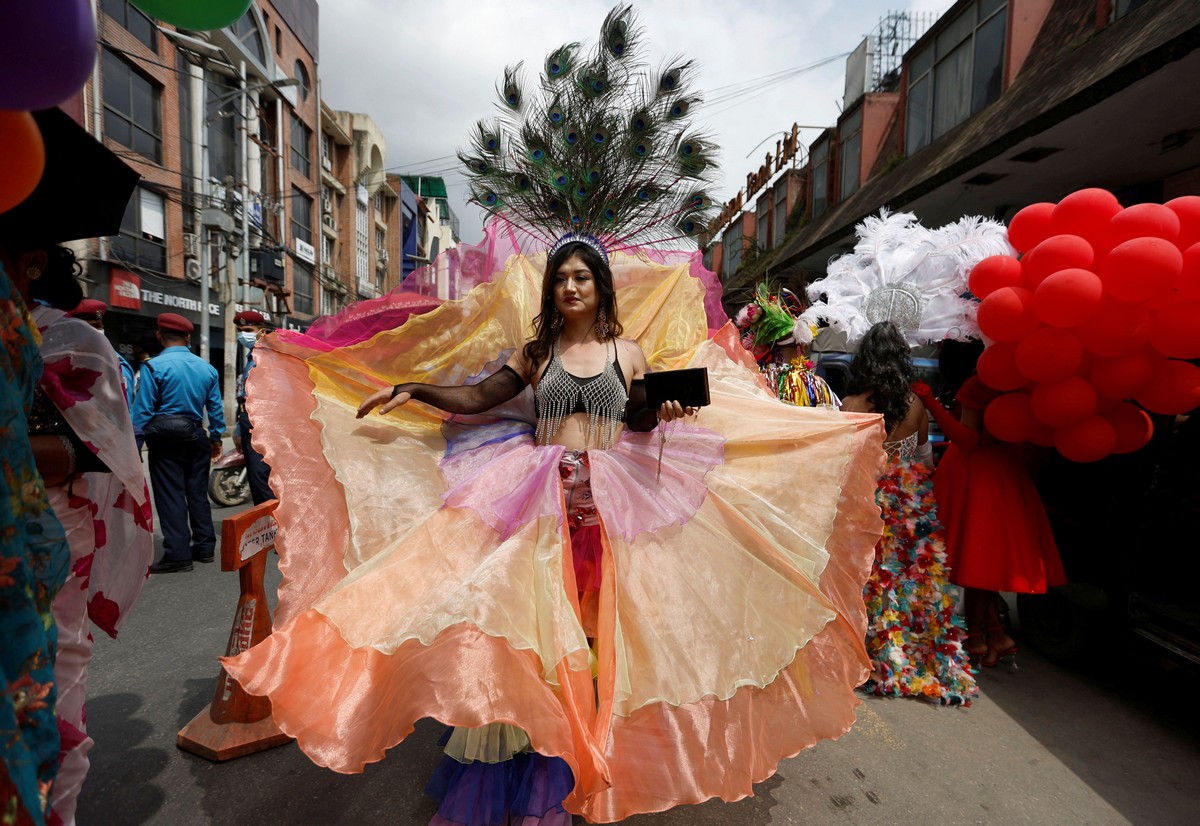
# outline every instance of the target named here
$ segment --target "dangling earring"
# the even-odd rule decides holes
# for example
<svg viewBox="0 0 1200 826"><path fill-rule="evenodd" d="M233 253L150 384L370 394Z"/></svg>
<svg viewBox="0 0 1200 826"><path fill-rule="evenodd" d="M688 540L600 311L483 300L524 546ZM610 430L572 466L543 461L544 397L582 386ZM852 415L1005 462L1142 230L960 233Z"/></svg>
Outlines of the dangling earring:
<svg viewBox="0 0 1200 826"><path fill-rule="evenodd" d="M607 318L607 313L605 305L601 305L597 315L596 326L598 336L601 341L606 341L609 337L610 330Z"/></svg>
<svg viewBox="0 0 1200 826"><path fill-rule="evenodd" d="M551 323L551 332L555 335L559 334L563 326L564 320L555 308L552 322Z"/></svg>
<svg viewBox="0 0 1200 826"><path fill-rule="evenodd" d="M26 271L26 276L29 281L36 280L41 277L42 271L38 268L34 266L29 266Z"/></svg>

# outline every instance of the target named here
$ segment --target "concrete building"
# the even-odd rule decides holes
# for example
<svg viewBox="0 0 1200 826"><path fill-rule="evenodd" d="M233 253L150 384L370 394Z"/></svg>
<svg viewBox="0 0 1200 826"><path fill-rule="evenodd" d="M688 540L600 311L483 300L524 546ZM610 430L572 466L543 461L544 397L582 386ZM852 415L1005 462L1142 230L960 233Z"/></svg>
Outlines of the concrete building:
<svg viewBox="0 0 1200 826"><path fill-rule="evenodd" d="M153 21L126 0L98 0L98 58L94 74L78 97L64 107L143 176L125 214L120 235L81 244L87 294L110 303L107 332L119 351L131 357L146 344L157 314L170 309L198 324L193 342L223 374L227 403L231 404L237 354L228 320L244 305L264 309L278 325L301 326L316 314L316 201L320 171L315 138L318 125L318 10L316 0L257 0L242 18L223 30L185 33Z"/></svg>
<svg viewBox="0 0 1200 826"><path fill-rule="evenodd" d="M353 301L377 297L396 287L401 280L401 218L400 193L389 181L386 172L386 143L381 131L369 115L333 110L322 102L320 154L322 187L320 201L321 225L320 314L334 314Z"/></svg>
<svg viewBox="0 0 1200 826"><path fill-rule="evenodd" d="M413 259L416 269L436 262L439 254L456 246L460 243L459 220L450 207L444 180L440 177L420 176L402 176L402 180L424 204L425 210L418 210L416 240L416 254ZM461 297L460 287L450 275L449 268L443 265L439 269L427 271L417 280L406 284L410 291L449 300Z"/></svg>
<svg viewBox="0 0 1200 826"><path fill-rule="evenodd" d="M971 214L1007 220L1024 205L1057 200L1075 190L1095 186L1112 190L1125 205L1200 193L1200 130L1196 123L1200 92L1192 81L1200 67L1200 3L1180 0L960 0L905 48L894 71L871 70L881 54L865 50L867 69L848 67L847 95L839 121L812 141L800 169L801 211L787 215L783 243L738 266L739 255L750 249L744 240L737 254L724 249L735 238L726 225L714 226L707 255L727 266L722 274L727 309L744 304L755 282L767 275L795 287L823 276L828 260L853 246L855 225L883 207L914 212L925 225L937 226ZM724 214L727 222L742 220L741 238L756 238L763 195ZM851 74L867 79L855 89Z"/></svg>

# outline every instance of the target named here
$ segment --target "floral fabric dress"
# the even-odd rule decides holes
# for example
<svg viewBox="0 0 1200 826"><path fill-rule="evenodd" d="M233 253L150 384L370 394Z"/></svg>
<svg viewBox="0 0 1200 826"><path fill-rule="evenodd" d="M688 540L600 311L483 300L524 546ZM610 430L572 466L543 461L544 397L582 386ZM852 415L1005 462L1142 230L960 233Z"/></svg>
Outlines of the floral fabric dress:
<svg viewBox="0 0 1200 826"><path fill-rule="evenodd" d="M0 682L0 815L5 823L45 823L49 793L58 769L60 744L55 710L57 694L53 671L58 636L50 604L67 577L69 554L62 526L55 517L36 466L28 433L28 418L35 384L41 372L40 337L20 296L0 267L0 315L4 345L0 355L0 485Z"/></svg>
<svg viewBox="0 0 1200 826"><path fill-rule="evenodd" d="M930 466L916 459L917 435L884 444L888 457L884 476L880 479L876 496L886 526L877 546L874 567L864 592L868 613L867 649L873 661L873 672L867 688L877 695L922 697L945 704L967 705L978 692L962 643L967 633L963 620L956 613L947 566L943 530L936 511Z"/></svg>

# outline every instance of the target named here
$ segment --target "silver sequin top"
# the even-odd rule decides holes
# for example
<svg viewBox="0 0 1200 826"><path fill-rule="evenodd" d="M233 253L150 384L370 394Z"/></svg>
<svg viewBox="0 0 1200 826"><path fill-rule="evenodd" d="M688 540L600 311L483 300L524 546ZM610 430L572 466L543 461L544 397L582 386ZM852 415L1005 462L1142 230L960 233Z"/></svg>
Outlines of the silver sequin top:
<svg viewBox="0 0 1200 826"><path fill-rule="evenodd" d="M549 445L557 434L564 418L581 409L587 414L588 421L586 439L588 445L599 444L600 449L610 449L615 442L619 424L623 421L628 400L627 390L616 360L616 341L612 341L613 353L600 374L589 378L579 378L567 372L561 361L557 339L550 360L535 390L535 397L538 413L536 440L541 445Z"/></svg>

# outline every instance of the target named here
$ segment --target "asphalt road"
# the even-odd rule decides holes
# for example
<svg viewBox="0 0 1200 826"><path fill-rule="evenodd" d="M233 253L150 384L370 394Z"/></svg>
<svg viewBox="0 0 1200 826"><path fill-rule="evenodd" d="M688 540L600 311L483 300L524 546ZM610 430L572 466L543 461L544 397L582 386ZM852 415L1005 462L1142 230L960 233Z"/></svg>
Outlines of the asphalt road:
<svg viewBox="0 0 1200 826"><path fill-rule="evenodd" d="M982 697L968 709L942 708L914 700L864 698L854 729L839 741L822 743L790 760L750 798L731 804L713 801L625 821L636 826L683 826L715 824L1191 824L1200 822L1200 708L1191 692L1196 680L1162 669L1154 659L1115 642L1112 660L1085 671L1063 669L1026 650L1018 654L1018 670L990 669L981 676ZM89 687L88 725L95 742L91 771L79 803L79 824L390 824L424 826L436 809L421 789L438 756L439 725L429 722L361 775L339 775L314 765L292 744L218 765L175 748L175 735L210 699L238 596L238 577L211 564L187 573L152 576L117 642L98 634ZM268 574L269 593L280 581L273 554ZM213 510L218 522L232 510Z"/></svg>

